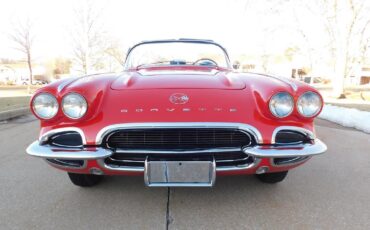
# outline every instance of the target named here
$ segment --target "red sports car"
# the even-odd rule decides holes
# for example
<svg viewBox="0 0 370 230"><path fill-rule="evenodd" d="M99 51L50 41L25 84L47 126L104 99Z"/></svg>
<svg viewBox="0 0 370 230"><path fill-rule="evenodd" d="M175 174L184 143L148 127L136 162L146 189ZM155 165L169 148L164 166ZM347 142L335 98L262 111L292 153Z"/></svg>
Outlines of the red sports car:
<svg viewBox="0 0 370 230"><path fill-rule="evenodd" d="M134 46L128 51L124 72L117 74L100 74L62 80L48 85L37 91L31 101L32 112L41 122L40 138L27 148L27 154L43 158L51 165L67 172L72 182L79 186L94 186L105 176L114 175L143 175L146 186L213 186L218 175L255 174L262 182L273 183L283 181L289 170L302 164L315 155L324 153L328 147L316 137L313 122L322 109L323 101L318 91L303 82L261 74L234 72L231 65L225 48L210 40L180 39L172 40L144 41Z"/></svg>

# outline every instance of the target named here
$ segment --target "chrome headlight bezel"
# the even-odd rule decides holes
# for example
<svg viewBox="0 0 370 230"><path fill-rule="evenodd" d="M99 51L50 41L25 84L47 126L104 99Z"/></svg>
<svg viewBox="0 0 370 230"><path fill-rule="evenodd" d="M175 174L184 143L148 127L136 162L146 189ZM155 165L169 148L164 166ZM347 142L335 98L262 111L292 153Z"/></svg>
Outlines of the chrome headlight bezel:
<svg viewBox="0 0 370 230"><path fill-rule="evenodd" d="M288 116L293 112L294 108L294 100L292 96L287 92L279 92L275 94L270 98L269 105L270 113L271 111L272 115L278 118L284 118ZM280 114L277 112L274 104L276 104L276 102L274 103L275 100L281 100L276 98L283 96L285 96L286 97L285 99L289 98L288 99L290 102L290 107L285 114Z"/></svg>
<svg viewBox="0 0 370 230"><path fill-rule="evenodd" d="M311 91L306 91L308 92L303 93L298 99L296 103L297 110L300 115L306 118L311 118L317 116L320 112L323 106L323 103L321 98L319 94L315 92ZM306 98L304 97L307 97L307 95L313 95L316 97L318 104L316 109L315 112L308 115L304 113L304 109L302 105L302 100Z"/></svg>
<svg viewBox="0 0 370 230"><path fill-rule="evenodd" d="M35 114L38 118L48 120L53 118L54 117L55 117L59 110L59 104L55 96L49 93L38 93L32 100L32 109ZM47 116L43 115L41 111L37 107L39 106L35 104L39 102L36 102L42 97L49 99L49 102L47 103L51 104L51 112L48 113L51 114Z"/></svg>
<svg viewBox="0 0 370 230"><path fill-rule="evenodd" d="M88 109L88 105L87 101L81 94L77 93L69 93L65 95L62 100L61 105L62 110L65 116L71 119L76 120L81 118L84 117ZM70 112L71 108L66 107L66 103L68 103L66 100L70 99L70 97L74 97L76 99L81 101L79 101L80 105L80 111L71 111ZM72 110L74 109L73 107Z"/></svg>

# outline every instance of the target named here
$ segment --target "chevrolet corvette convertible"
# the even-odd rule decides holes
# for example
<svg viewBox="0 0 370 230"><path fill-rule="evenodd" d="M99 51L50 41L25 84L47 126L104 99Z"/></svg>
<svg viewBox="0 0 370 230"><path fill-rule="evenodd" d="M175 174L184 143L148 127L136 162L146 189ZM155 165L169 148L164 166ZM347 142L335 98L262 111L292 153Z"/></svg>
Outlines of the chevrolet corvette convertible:
<svg viewBox="0 0 370 230"><path fill-rule="evenodd" d="M323 104L322 96L315 89L304 83L290 79L262 74L248 73L240 73L232 69L228 54L222 46L210 40L183 39L147 41L135 45L128 52L124 70L118 74L100 74L60 80L42 88L35 93L30 102L31 110L40 121L41 127L40 137L25 150L30 155L43 158L47 163L56 168L67 172L73 184L84 187L96 185L104 176L117 175L142 175L147 186L197 186L201 187L214 186L217 176L255 174L260 181L267 183L275 183L283 181L288 171L308 161L311 157L326 152L326 145L316 137L313 123L314 119L321 111Z"/></svg>

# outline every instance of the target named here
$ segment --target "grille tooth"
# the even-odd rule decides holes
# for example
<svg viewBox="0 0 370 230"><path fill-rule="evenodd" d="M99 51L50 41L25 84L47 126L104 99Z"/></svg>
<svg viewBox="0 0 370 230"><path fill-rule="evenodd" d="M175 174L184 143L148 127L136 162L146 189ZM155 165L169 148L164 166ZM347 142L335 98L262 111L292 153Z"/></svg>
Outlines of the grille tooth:
<svg viewBox="0 0 370 230"><path fill-rule="evenodd" d="M171 128L169 129L141 129L119 130L108 136L108 137L105 141L106 145L111 148L134 149L147 149L156 150L160 149L164 150L179 149L196 149L215 148L230 147L239 148L250 145L255 143L255 140L248 134L242 131L234 129L214 128Z"/></svg>

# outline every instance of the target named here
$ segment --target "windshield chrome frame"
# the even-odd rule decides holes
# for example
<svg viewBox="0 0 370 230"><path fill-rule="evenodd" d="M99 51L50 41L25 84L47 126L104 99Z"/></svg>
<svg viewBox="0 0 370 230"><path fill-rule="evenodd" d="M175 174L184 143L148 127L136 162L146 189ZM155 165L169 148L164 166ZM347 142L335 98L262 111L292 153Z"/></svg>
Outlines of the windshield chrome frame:
<svg viewBox="0 0 370 230"><path fill-rule="evenodd" d="M160 40L144 41L136 44L128 50L126 57L124 66L124 70L129 70L134 68L128 68L127 64L128 62L127 61L129 58L131 53L136 47L147 44L166 43L188 43L207 44L214 45L220 48L224 53L226 61L227 69L232 69L230 62L230 59L228 53L224 47L217 43L211 40L191 39L171 39L167 40ZM222 68L226 68L224 67L219 67Z"/></svg>

